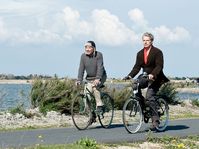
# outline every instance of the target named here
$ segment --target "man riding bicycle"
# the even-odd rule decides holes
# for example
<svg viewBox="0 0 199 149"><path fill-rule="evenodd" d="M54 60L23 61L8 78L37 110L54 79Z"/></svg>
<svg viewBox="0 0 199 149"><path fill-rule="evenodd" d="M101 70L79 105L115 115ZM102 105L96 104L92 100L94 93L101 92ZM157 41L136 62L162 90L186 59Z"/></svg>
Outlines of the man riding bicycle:
<svg viewBox="0 0 199 149"><path fill-rule="evenodd" d="M154 36L150 33L147 32L142 35L142 39L144 48L140 50L137 54L135 65L131 71L124 79L130 79L135 77L139 72L142 67L143 71L144 73L145 71L148 75L149 80L153 80L153 83L149 86L148 87L146 94L146 98L149 102L149 106L153 109L152 112L152 129L158 126L159 124L159 118L157 106L154 96L155 96L162 84L169 81L168 77L167 79L163 72L163 54L161 50L153 46L153 44ZM145 102L141 92L141 88L139 88L139 90L137 94L141 99L143 99L141 102Z"/></svg>
<svg viewBox="0 0 199 149"><path fill-rule="evenodd" d="M99 90L100 86L102 86L106 80L107 77L105 69L103 63L103 56L101 52L97 51L96 50L96 46L94 42L92 41L87 41L84 46L85 46L85 51L81 56L79 68L78 73L78 78L76 83L80 85L83 80L84 73L86 70L87 76L86 74L86 79L88 82L87 87L92 94L93 92L96 100L96 108L99 113L103 111L104 109L104 104L101 99L100 91ZM96 116L94 112L93 114L93 120L91 121L95 122Z"/></svg>

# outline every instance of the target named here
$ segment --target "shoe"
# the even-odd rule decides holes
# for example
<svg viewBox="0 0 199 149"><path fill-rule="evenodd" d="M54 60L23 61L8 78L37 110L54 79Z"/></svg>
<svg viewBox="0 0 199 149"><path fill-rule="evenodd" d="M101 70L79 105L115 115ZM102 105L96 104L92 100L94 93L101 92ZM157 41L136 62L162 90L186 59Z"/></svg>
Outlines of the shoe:
<svg viewBox="0 0 199 149"><path fill-rule="evenodd" d="M105 106L104 105L102 106L97 106L96 111L97 114L103 114L105 111Z"/></svg>
<svg viewBox="0 0 199 149"><path fill-rule="evenodd" d="M157 116L152 116L152 125L150 127L151 130L155 130L155 128L159 127L160 121L159 122L159 117Z"/></svg>

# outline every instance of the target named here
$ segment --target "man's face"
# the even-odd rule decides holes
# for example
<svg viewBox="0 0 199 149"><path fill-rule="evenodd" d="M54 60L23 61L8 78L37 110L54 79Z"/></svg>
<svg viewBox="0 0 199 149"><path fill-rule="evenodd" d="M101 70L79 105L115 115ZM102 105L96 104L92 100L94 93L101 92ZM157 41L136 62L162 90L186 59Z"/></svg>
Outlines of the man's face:
<svg viewBox="0 0 199 149"><path fill-rule="evenodd" d="M85 48L85 53L86 55L90 55L94 52L94 48L92 46L86 45Z"/></svg>
<svg viewBox="0 0 199 149"><path fill-rule="evenodd" d="M142 37L144 47L148 47L152 45L152 42L150 38L151 37L145 36Z"/></svg>

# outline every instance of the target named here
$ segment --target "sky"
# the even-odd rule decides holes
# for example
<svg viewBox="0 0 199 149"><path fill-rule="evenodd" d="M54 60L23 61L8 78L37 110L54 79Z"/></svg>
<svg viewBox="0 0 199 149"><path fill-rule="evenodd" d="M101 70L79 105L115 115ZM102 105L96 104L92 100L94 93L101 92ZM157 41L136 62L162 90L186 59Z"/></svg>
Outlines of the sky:
<svg viewBox="0 0 199 149"><path fill-rule="evenodd" d="M164 55L164 72L166 76L173 77L199 77L198 57L199 53L199 23L197 15L199 14L199 1L193 0L166 0L168 1L152 0L148 1L144 0L90 0L0 0L0 74L28 75L31 74L48 75L52 76L56 73L58 77L62 77L77 78L80 57L84 50L84 43L89 40L95 41L97 50L103 53L104 65L109 78L122 78L130 72L135 62L137 52L143 48L141 36L145 32L151 32L155 37L153 45L161 49Z"/></svg>

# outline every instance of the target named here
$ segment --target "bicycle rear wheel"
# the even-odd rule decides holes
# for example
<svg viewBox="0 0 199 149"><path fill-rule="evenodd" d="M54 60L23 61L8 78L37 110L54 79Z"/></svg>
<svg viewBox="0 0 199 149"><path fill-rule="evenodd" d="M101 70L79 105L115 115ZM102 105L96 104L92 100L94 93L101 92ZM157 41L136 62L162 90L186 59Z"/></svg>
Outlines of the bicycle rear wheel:
<svg viewBox="0 0 199 149"><path fill-rule="evenodd" d="M104 111L102 115L98 115L98 118L100 123L102 127L107 128L111 125L113 119L114 111L114 102L112 98L107 94L106 93L102 93L101 98L101 99L104 104Z"/></svg>
<svg viewBox="0 0 199 149"><path fill-rule="evenodd" d="M159 131L164 131L166 128L168 124L169 116L169 108L167 103L163 98L159 97L157 100L158 106L158 112L160 119L160 123L158 127L155 128Z"/></svg>
<svg viewBox="0 0 199 149"><path fill-rule="evenodd" d="M125 127L126 130L130 133L136 133L141 127L143 119L142 110L140 105L138 101L134 98L129 98L131 99L128 99L125 103L123 107L123 113L122 115L123 119L123 123Z"/></svg>
<svg viewBox="0 0 199 149"><path fill-rule="evenodd" d="M84 95L80 94L78 95L74 98L72 102L71 111L72 119L74 124L77 129L82 130L86 129L90 124L91 118L91 113L90 106L89 106L87 98Z"/></svg>

